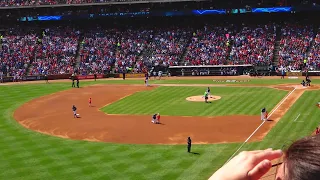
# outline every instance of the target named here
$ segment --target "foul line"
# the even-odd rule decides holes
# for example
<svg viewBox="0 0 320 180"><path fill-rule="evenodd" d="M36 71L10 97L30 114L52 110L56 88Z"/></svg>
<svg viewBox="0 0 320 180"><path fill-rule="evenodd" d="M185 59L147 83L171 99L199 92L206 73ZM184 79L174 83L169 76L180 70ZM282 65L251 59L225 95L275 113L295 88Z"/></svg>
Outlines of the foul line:
<svg viewBox="0 0 320 180"><path fill-rule="evenodd" d="M293 120L295 121L300 117L300 113L296 118L296 119Z"/></svg>
<svg viewBox="0 0 320 180"><path fill-rule="evenodd" d="M238 152L250 139L261 127L266 121L263 121L256 129L245 141L232 155L226 162L225 164L229 162ZM289 94L282 99L276 108L272 110L270 114L268 115L267 120L283 103L296 89L295 87Z"/></svg>

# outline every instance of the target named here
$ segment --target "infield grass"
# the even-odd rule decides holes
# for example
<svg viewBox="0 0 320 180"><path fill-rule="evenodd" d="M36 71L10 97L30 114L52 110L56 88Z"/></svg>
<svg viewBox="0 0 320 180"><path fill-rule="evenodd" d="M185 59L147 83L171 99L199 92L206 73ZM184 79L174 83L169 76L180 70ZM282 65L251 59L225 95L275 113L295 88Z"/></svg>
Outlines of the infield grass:
<svg viewBox="0 0 320 180"><path fill-rule="evenodd" d="M208 145L194 145L191 150L200 154L196 155L186 153L186 147L182 145L173 146L155 145L127 145L68 140L40 134L24 128L17 123L13 118L13 113L15 109L24 103L34 98L44 95L70 88L69 84L58 83L54 84L4 86L0 86L0 142L1 146L0 155L0 179L13 180L38 180L49 179L69 180L116 179L122 180L129 179L137 179L141 180L148 179L162 180L173 179L183 179L193 180L206 179L228 159L240 145L239 143ZM281 120L270 132L262 142L249 143L241 150L248 150L268 148L268 147L279 148L285 143L310 134L319 123L320 111L315 105L320 96L320 91L309 91L304 93L301 97L286 114ZM301 114L298 120L294 121L298 114ZM199 88L199 92L203 93L203 88ZM198 79L193 84L199 84ZM81 84L92 84L91 82ZM248 105L252 102L248 100Z"/></svg>
<svg viewBox="0 0 320 180"><path fill-rule="evenodd" d="M221 99L210 103L198 102L190 102L185 99L190 96L203 95L207 87L159 87L151 91L138 92L130 96L124 98L101 109L108 114L137 114L151 115L158 112L163 115L182 116L213 116L236 115L259 115L262 108L266 107L269 111L289 92L270 88L252 87L254 88L244 87L217 87L211 88L211 93L214 95L223 97Z"/></svg>

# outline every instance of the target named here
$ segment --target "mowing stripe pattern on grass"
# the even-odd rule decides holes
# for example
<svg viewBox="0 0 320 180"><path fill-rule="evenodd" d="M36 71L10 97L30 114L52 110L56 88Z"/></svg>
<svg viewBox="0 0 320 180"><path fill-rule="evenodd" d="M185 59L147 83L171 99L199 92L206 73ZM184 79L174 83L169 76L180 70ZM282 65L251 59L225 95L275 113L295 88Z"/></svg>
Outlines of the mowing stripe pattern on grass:
<svg viewBox="0 0 320 180"><path fill-rule="evenodd" d="M186 146L138 145L125 145L68 140L49 136L33 132L20 126L12 117L14 110L22 104L34 98L70 88L70 84L59 83L47 85L32 85L0 86L0 142L1 146L0 157L0 179L28 180L43 179L76 180L103 179L123 180L138 179L157 179L161 180L174 179L186 179L191 180L206 179L228 159L240 144L192 145L192 151L200 155L187 154ZM320 111L315 105L315 101L319 101L320 91L307 91L299 99L280 121L261 142L248 143L242 150L262 149L271 147L275 149L298 138L310 134L319 123ZM226 98L242 101L239 106L248 107L243 111L232 102L227 102L225 107L236 109L231 113L258 114L260 107L265 105L253 99L248 99L248 97L256 98L261 97L262 103L273 102L267 104L267 108L273 108L286 93L286 92L262 88L237 88L228 90L223 88L213 89L213 94L220 94ZM171 110L178 113L171 113L167 107L179 103L180 100L172 100L175 95L163 100L164 95L158 93L162 98L150 96L152 100L147 106L139 104L144 107L136 107L141 112L148 113L155 110L172 115L177 115L187 112L176 108ZM204 116L232 114L228 111L216 105L214 110L205 110L209 107L202 103L198 109L191 106L193 110L189 114L199 113ZM176 89L174 93L180 94L181 90L184 94L178 97L202 94L205 89L196 87L192 90L186 90ZM305 121L301 123L292 121L300 114L299 121ZM155 108L144 109L142 108L155 104ZM190 105L186 103L180 108L185 108ZM90 82L81 85L94 84ZM234 91L238 95L231 95ZM254 92L260 95L253 96ZM108 107L107 111L114 110ZM147 99L144 95L143 102ZM129 112L134 112L133 107Z"/></svg>

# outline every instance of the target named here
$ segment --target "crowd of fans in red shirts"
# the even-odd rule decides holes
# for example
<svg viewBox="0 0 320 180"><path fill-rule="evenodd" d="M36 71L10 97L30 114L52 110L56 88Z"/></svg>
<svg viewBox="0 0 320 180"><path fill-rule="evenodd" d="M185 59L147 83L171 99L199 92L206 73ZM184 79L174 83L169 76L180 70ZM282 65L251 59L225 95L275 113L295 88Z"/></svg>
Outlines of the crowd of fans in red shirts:
<svg viewBox="0 0 320 180"><path fill-rule="evenodd" d="M204 26L204 28L196 31L193 34L191 42L189 46L189 50L186 56L184 65L214 65L225 64L227 60L228 49L227 38L226 34L230 34L231 32L235 30L231 28L218 26L219 27Z"/></svg>
<svg viewBox="0 0 320 180"><path fill-rule="evenodd" d="M32 31L25 32L9 29L6 34L1 35L0 64L0 72L7 76L19 74L37 75L42 74L61 74L77 72L83 75L108 72L112 70L119 72L128 71L141 72L145 66L156 65L205 65L240 64L269 65L273 61L276 35L276 27L273 23L268 25L245 26L238 27L234 25L222 26L207 25L195 30L184 28L151 28L139 29L129 28L122 30L97 27L85 31L69 27L57 27L44 29L42 36ZM280 31L279 67L284 67L288 70L297 70L305 58L307 60L307 67L311 70L320 69L320 30L315 37L312 28L308 26L285 25Z"/></svg>
<svg viewBox="0 0 320 180"><path fill-rule="evenodd" d="M280 45L278 66L281 67L280 66L284 67L288 70L298 70L305 59L307 59L307 51L310 46L313 39L313 28L308 26L302 26L295 24L288 24L281 28L281 36Z"/></svg>
<svg viewBox="0 0 320 180"><path fill-rule="evenodd" d="M272 62L273 58L274 49L276 33L276 29L275 25L271 24L270 25L266 25L254 27L249 27L245 26L231 39L235 42L230 53L230 59L233 64L243 64L264 65L268 65Z"/></svg>

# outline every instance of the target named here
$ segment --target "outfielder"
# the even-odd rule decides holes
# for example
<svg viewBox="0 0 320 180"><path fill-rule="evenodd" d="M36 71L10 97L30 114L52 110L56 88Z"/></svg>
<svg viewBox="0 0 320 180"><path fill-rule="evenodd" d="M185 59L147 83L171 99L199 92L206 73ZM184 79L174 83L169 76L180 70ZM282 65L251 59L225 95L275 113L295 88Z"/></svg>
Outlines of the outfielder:
<svg viewBox="0 0 320 180"><path fill-rule="evenodd" d="M266 121L268 117L268 113L266 109L267 108L263 108L261 111L261 119L262 121Z"/></svg>

